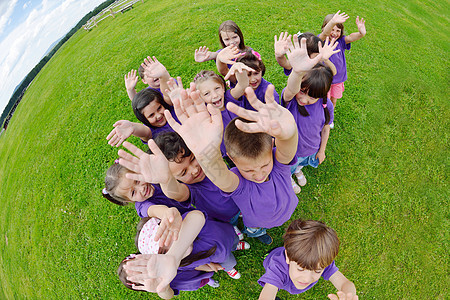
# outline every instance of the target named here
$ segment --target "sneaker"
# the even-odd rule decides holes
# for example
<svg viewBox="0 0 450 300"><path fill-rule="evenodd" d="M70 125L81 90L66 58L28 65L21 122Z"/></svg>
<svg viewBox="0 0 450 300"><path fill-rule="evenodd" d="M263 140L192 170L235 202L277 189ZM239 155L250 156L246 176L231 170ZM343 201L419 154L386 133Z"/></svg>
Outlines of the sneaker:
<svg viewBox="0 0 450 300"><path fill-rule="evenodd" d="M263 243L268 245L272 244L273 240L271 236L270 235L266 233L266 234L256 237L259 241Z"/></svg>
<svg viewBox="0 0 450 300"><path fill-rule="evenodd" d="M244 241L240 241L237 246L236 249L236 251L241 250L245 250L250 249L250 244Z"/></svg>
<svg viewBox="0 0 450 300"><path fill-rule="evenodd" d="M334 129L335 125L334 126L334 122L333 122L328 125L330 125L330 129Z"/></svg>
<svg viewBox="0 0 450 300"><path fill-rule="evenodd" d="M210 286L214 288L216 288L220 286L219 282L211 278L208 279L210 280L206 283Z"/></svg>
<svg viewBox="0 0 450 300"><path fill-rule="evenodd" d="M244 236L242 232L241 232L237 226L233 226L234 228L234 230L240 241L242 241L244 238Z"/></svg>
<svg viewBox="0 0 450 300"><path fill-rule="evenodd" d="M292 177L291 178L291 182L293 190L294 190L295 194L299 194L301 191L301 190L300 186L296 183Z"/></svg>
<svg viewBox="0 0 450 300"><path fill-rule="evenodd" d="M301 186L305 186L307 182L307 181L301 169L298 170L298 171L293 174L296 176L298 184Z"/></svg>
<svg viewBox="0 0 450 300"><path fill-rule="evenodd" d="M230 269L232 270L226 272L231 278L235 279L239 279L241 276L241 274L234 268Z"/></svg>

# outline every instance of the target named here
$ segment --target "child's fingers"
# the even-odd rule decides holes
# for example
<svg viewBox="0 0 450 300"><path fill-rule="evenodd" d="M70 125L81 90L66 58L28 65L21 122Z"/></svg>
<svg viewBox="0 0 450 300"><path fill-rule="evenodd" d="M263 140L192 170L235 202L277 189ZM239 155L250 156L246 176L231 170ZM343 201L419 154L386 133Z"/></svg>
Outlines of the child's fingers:
<svg viewBox="0 0 450 300"><path fill-rule="evenodd" d="M146 182L145 178L142 174L136 173L126 173L125 177L132 180L143 181L141 182ZM133 171L132 169L127 166L127 162L123 160L119 159L119 163L128 169Z"/></svg>
<svg viewBox="0 0 450 300"><path fill-rule="evenodd" d="M256 109L257 111L261 109L264 105L263 104L257 97L253 89L254 88L248 87L245 90L245 94L249 103L250 103L252 107ZM266 93L267 95L267 90ZM273 94L273 91L272 92Z"/></svg>
<svg viewBox="0 0 450 300"><path fill-rule="evenodd" d="M329 294L328 297L330 300L339 300L337 296L334 294Z"/></svg>
<svg viewBox="0 0 450 300"><path fill-rule="evenodd" d="M146 153L134 145L128 142L124 142L123 146L139 158Z"/></svg>
<svg viewBox="0 0 450 300"><path fill-rule="evenodd" d="M174 129L175 132L178 132L180 128L180 124L176 121L175 120L172 116L169 110L165 110L164 113L164 115L171 128ZM179 116L177 112L176 114L179 120L180 118L180 114Z"/></svg>
<svg viewBox="0 0 450 300"><path fill-rule="evenodd" d="M139 164L140 159L136 157L127 152L122 149L121 148L118 152L119 157L124 159L134 164ZM129 142L125 142L124 145L125 147L125 144L129 144Z"/></svg>
<svg viewBox="0 0 450 300"><path fill-rule="evenodd" d="M150 139L147 144L150 149L155 156L165 157L164 155L153 139Z"/></svg>
<svg viewBox="0 0 450 300"><path fill-rule="evenodd" d="M247 120L254 121L256 120L256 115L255 117L256 112L247 110L247 109L240 107L234 103L230 102L229 101L226 105L227 110L228 110L233 113L240 117L241 117Z"/></svg>
<svg viewBox="0 0 450 300"><path fill-rule="evenodd" d="M108 140L112 138L115 134L116 129L113 129L108 135L106 138Z"/></svg>
<svg viewBox="0 0 450 300"><path fill-rule="evenodd" d="M265 100L266 104L270 104L275 102L274 93L275 88L274 85L270 84L267 88L265 94Z"/></svg>
<svg viewBox="0 0 450 300"><path fill-rule="evenodd" d="M252 123L247 123L243 122L240 120L236 120L235 123L236 127L240 130L244 132L250 133L267 132L268 128L264 128L262 124L254 122Z"/></svg>
<svg viewBox="0 0 450 300"><path fill-rule="evenodd" d="M210 115L211 115L212 123L215 124L219 124L219 122L222 123L222 115L219 109L210 104L208 104L207 107L207 109Z"/></svg>

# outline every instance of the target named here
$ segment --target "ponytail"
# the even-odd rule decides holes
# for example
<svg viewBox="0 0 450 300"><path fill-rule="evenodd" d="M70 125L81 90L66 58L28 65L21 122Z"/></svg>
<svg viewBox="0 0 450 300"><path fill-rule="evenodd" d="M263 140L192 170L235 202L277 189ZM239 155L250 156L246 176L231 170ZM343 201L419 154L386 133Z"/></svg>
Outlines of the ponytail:
<svg viewBox="0 0 450 300"><path fill-rule="evenodd" d="M323 100L322 103L323 108L325 117L325 125L328 125L330 120L330 115L329 111L327 107L327 101L328 101L327 97L325 97L321 100Z"/></svg>

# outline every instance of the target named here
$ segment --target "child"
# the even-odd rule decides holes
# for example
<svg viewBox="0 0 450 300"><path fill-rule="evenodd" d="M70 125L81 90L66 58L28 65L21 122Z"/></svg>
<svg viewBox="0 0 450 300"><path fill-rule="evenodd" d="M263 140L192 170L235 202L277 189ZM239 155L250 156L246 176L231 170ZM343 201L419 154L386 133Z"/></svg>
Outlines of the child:
<svg viewBox="0 0 450 300"><path fill-rule="evenodd" d="M271 83L261 77L263 77L265 73L265 66L261 59L260 54L252 50L244 53L236 59L236 63L241 63L248 67L252 69L252 71L247 70L248 82L248 86L252 88L258 99L264 103L265 99L266 92L268 87ZM248 110L255 110L250 104L248 100L244 94L244 92L241 88L240 93L236 93L232 96L239 101L241 106ZM229 79L234 85L239 80L233 75L236 75L232 67L224 79ZM279 103L279 96L275 89L273 91L273 96L276 102ZM223 60L221 54L219 54L217 61Z"/></svg>
<svg viewBox="0 0 450 300"><path fill-rule="evenodd" d="M322 25L322 31L319 37L322 41L329 37L335 39L338 44L337 49L341 50L340 52L331 56L330 61L336 66L337 72L336 76L334 76L330 91L328 96L335 107L337 99L341 99L344 89L344 83L347 79L347 72L345 54L345 50L350 50L351 46L351 43L360 39L366 35L365 21L363 18L359 19L358 15L356 19L356 24L358 28L358 32L354 32L347 36L344 35L344 28L343 23L350 17L346 14L339 11L335 14L330 14L326 16Z"/></svg>
<svg viewBox="0 0 450 300"><path fill-rule="evenodd" d="M140 65L138 69L138 73L141 79L144 84L148 85L147 89L151 89L157 91L162 95L167 87L165 84L170 77L170 76L165 67L154 57L153 58L147 57L144 61L144 63ZM138 79L136 75L136 70L132 70L124 77L126 89L130 100L132 100L136 94L136 89L135 89Z"/></svg>
<svg viewBox="0 0 450 300"><path fill-rule="evenodd" d="M288 220L295 209L298 199L293 192L290 183L290 166L295 155L298 136L295 121L291 113L276 103L273 97L274 86L270 85L266 94L266 103L259 102L252 88L247 87L245 91L251 104L257 111L249 111L232 103L227 104L228 110L253 122L247 123L236 119L229 123L225 131L225 144L228 156L232 159L237 167L228 170L222 159L219 148L222 138L223 126L220 112L211 105L206 106L199 98L198 93L181 93L181 99L173 99L176 113L182 125L174 121L167 112L166 117L174 130L182 136L189 148L195 155L204 171L214 184L221 189L223 196L230 196L242 212L246 232L249 237L256 237L263 243L270 244L273 240L266 232L266 228L278 227ZM307 59L312 66L320 59L320 55L314 60ZM273 150L272 135L277 147Z"/></svg>
<svg viewBox="0 0 450 300"><path fill-rule="evenodd" d="M334 75L337 73L336 68L333 63L328 58L335 53L339 52L339 50L333 51L337 46L334 39L329 43L327 38L325 44L320 38L309 32L297 34L299 42L302 38L306 38L306 44L309 57L312 58L316 57L319 53L319 50L322 54L322 62L331 69ZM275 56L278 63L284 70L284 75L289 76L292 71L292 67L289 62L285 55L289 49L289 41L291 40L291 36L286 32L281 32L278 41L276 34L274 38L275 40L274 46L275 50ZM319 48L319 44L321 44L323 48Z"/></svg>
<svg viewBox="0 0 450 300"><path fill-rule="evenodd" d="M298 39L294 34L294 44L290 43L290 48L288 54L289 61L292 66L292 72L289 76L287 85L282 94L283 104L293 115L297 125L299 137L296 155L297 157L297 163L291 169L301 186L306 185L306 179L302 171L303 166L310 165L316 168L320 164L325 160L325 151L330 131L329 123L333 122L333 106L326 96L330 86L333 77L331 69L320 64L315 65L311 70L305 72L304 60L308 55L306 47L306 40L302 38L300 47ZM291 177L292 187L297 194L302 190Z"/></svg>
<svg viewBox="0 0 450 300"><path fill-rule="evenodd" d="M119 149L120 163L132 170L137 174L132 178L146 182L153 182L162 174L166 177L175 178L170 182L171 187L169 192L172 191L171 197L177 201L182 202L189 199L196 208L206 213L210 219L217 219L217 220L230 223L235 226L235 231L241 241L244 237L237 227L237 223L239 215L239 209L232 199L221 195L218 188L207 178L194 156L177 133L173 132L167 132L158 136L155 141L151 140L149 144L153 153L149 155L126 141L123 146L137 156L134 157L122 150ZM154 160L162 163L150 163ZM163 182L168 181L165 178ZM161 181L164 179L157 179Z"/></svg>
<svg viewBox="0 0 450 300"><path fill-rule="evenodd" d="M229 20L222 23L219 27L218 31L220 44L221 44L222 48L215 52L211 52L208 47L204 46L199 48L195 50L195 62L202 62L216 59L218 53L224 48L230 46L234 46L238 48L240 52L246 51L249 47L245 46L244 39L242 32L238 25L234 21ZM225 76L226 72L221 75Z"/></svg>
<svg viewBox="0 0 450 300"><path fill-rule="evenodd" d="M338 269L335 265L334 260L338 253L339 247L339 241L335 231L327 226L322 222L309 220L305 221L299 220L294 220L289 226L284 236L284 247L275 248L268 254L263 263L266 273L257 281L263 288L259 297L260 300L264 300L275 299L279 289L285 290L291 294L297 294L302 293L313 287L318 281L320 277L330 281L338 291L338 295L340 300L357 300L358 298L354 284L345 277ZM331 294L327 296L331 299L338 299L335 295Z"/></svg>

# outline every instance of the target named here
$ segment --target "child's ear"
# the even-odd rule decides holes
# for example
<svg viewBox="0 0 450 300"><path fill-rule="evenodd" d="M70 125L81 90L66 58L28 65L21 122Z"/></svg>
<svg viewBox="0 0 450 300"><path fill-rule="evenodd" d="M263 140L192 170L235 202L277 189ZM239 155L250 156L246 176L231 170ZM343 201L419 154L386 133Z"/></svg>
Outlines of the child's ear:
<svg viewBox="0 0 450 300"><path fill-rule="evenodd" d="M145 85L150 85L143 79L141 79L142 81Z"/></svg>
<svg viewBox="0 0 450 300"><path fill-rule="evenodd" d="M287 252L285 249L284 253L285 251L286 262L289 266L290 261L287 254Z"/></svg>

